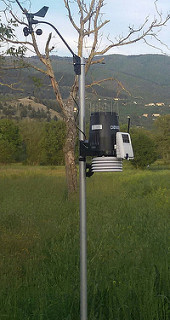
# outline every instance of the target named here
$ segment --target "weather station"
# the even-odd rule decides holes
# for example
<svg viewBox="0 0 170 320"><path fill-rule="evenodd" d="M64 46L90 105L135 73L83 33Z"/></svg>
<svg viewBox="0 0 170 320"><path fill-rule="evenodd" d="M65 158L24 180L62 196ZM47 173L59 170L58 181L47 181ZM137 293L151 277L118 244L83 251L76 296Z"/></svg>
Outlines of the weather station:
<svg viewBox="0 0 170 320"><path fill-rule="evenodd" d="M83 157L92 156L92 163L87 165L88 170L85 175L89 177L95 172L119 172L123 170L122 164L122 160L125 159L129 160L134 158L133 150L130 136L129 132L119 132L119 127L118 116L116 112L96 112L91 114L90 120L89 141L80 141L80 155ZM129 131L129 124L128 129Z"/></svg>
<svg viewBox="0 0 170 320"><path fill-rule="evenodd" d="M118 172L122 171L122 159L134 159L133 150L129 133L119 131L119 124L117 112L96 112L91 114L90 123L89 140L85 140L85 59L76 55L59 32L57 28L50 23L42 20L36 20L39 18L44 18L49 8L45 6L36 13L30 13L21 6L20 2L16 0L17 3L25 16L26 16L28 24L23 30L25 36L29 36L34 32L33 25L42 24L46 24L52 27L69 50L73 57L74 72L79 78L79 152L79 196L80 218L80 320L87 320L87 242L86 219L86 177L91 177L96 172ZM92 159L91 164L86 164L86 157L91 155ZM42 29L38 29L35 31L38 36L42 36Z"/></svg>

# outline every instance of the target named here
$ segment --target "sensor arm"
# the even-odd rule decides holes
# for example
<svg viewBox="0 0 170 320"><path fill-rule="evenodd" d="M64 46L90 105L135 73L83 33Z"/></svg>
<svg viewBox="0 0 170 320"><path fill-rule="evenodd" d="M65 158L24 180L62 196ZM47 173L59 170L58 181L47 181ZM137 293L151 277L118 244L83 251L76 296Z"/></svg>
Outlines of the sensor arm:
<svg viewBox="0 0 170 320"><path fill-rule="evenodd" d="M23 13L26 13L26 10L23 8L18 0L16 0L16 1Z"/></svg>
<svg viewBox="0 0 170 320"><path fill-rule="evenodd" d="M35 23L33 19L33 21L33 25L34 23L38 24L36 23L41 23L46 24L52 27L56 32L66 46L73 56L75 56L74 52L73 51L63 37L57 29L57 28L50 23L45 21L39 21L35 20Z"/></svg>
<svg viewBox="0 0 170 320"><path fill-rule="evenodd" d="M81 73L81 64L80 57L76 55L68 44L60 33L55 26L48 22L44 21L42 21L32 20L32 24L34 24L41 23L46 24L52 27L55 31L66 46L71 53L73 57L73 60L74 70L76 74L76 75L80 75Z"/></svg>
<svg viewBox="0 0 170 320"><path fill-rule="evenodd" d="M29 27L25 31L25 35L31 34L33 32L32 25L35 24L41 23L46 24L52 27L58 35L68 49L71 53L73 57L73 61L74 71L76 75L80 75L81 73L81 61L80 57L76 55L68 44L60 33L55 26L48 22L44 21L34 20L34 16L37 16L44 17L48 9L48 7L44 7L38 11L39 12L33 14L28 12L27 10L23 8L18 0L16 0L17 3L22 11L26 16L28 21L28 25Z"/></svg>

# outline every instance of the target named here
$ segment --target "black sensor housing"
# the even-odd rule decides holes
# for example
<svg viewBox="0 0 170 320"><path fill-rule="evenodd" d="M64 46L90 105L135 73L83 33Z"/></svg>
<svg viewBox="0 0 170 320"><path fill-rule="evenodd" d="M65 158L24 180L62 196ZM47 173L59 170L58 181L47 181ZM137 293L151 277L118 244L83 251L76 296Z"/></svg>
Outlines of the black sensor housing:
<svg viewBox="0 0 170 320"><path fill-rule="evenodd" d="M98 155L99 156L116 156L116 151L114 147L116 144L116 134L119 130L119 125L118 116L116 112L96 112L91 114L90 121L89 142L89 146L92 152L93 153Z"/></svg>

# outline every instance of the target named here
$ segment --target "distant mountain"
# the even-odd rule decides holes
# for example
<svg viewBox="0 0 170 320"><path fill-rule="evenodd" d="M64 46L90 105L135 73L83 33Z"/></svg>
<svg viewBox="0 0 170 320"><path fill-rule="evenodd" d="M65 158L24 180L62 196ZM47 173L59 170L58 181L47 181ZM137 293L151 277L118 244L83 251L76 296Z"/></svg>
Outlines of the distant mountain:
<svg viewBox="0 0 170 320"><path fill-rule="evenodd" d="M95 86L96 95L91 89L86 89L86 110L88 118L90 112L94 111L96 107L107 111L111 109L117 111L121 122L127 122L127 116L131 116L132 124L148 127L150 127L154 120L161 115L166 114L170 114L170 57L162 55L144 55L134 56L112 55L107 55L105 58L105 64L96 64L91 67L86 78L86 84L90 84L92 81L106 79L112 77L116 81L105 82L99 86ZM0 117L7 116L23 118L28 117L48 120L56 116L60 111L53 92L49 78L33 69L25 69L23 70L10 70L4 73L0 70L2 79L9 84L13 83L15 88L20 90L18 91L9 89L8 87L0 86ZM66 57L50 56L56 77L59 83L60 89L63 97L66 98L72 85L74 77L73 63L72 58ZM18 99L29 97L29 103L25 104L21 103L20 108L14 112L11 101L15 99L18 106ZM37 57L25 58L28 63L43 67ZM37 105L37 111L35 105L30 99L33 95L35 101L44 105L44 109ZM55 114L51 112L54 110Z"/></svg>
<svg viewBox="0 0 170 320"><path fill-rule="evenodd" d="M94 71L97 78L108 77L113 76L122 82L123 86L135 97L138 96L143 98L147 102L151 101L170 100L170 57L161 55L147 55L131 56L115 55L105 56L105 65L99 65Z"/></svg>
<svg viewBox="0 0 170 320"><path fill-rule="evenodd" d="M89 83L93 80L99 80L104 78L113 77L122 82L123 87L135 97L140 97L147 103L159 101L170 101L170 57L162 55L141 55L135 56L113 55L107 55L105 58L105 64L98 64L92 66L87 77L86 82ZM23 96L35 93L36 90L41 92L41 98L49 98L53 99L54 97L50 84L49 79L32 69L22 71L12 70L7 73L3 74L4 81L11 83L18 83L17 86L23 89ZM68 96L69 88L72 84L74 73L72 63L72 58L53 56L51 58L57 80L59 80L62 92L65 97ZM109 82L104 84L101 88L96 88L98 94L104 97L113 97L117 95L116 89L113 83ZM26 58L31 64L35 64L40 67L41 65L37 57ZM8 88L0 87L0 93L13 93L13 91ZM41 84L38 89L37 88L35 78L41 79ZM122 92L123 96L128 96L126 91Z"/></svg>

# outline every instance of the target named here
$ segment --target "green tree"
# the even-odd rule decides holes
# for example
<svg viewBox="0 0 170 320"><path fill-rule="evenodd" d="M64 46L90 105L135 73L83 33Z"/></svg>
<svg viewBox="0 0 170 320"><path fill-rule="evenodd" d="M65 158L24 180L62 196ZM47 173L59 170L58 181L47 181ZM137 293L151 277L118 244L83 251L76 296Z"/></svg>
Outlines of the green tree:
<svg viewBox="0 0 170 320"><path fill-rule="evenodd" d="M4 119L0 120L0 162L3 163L9 163L14 162L20 160L23 151L22 146L22 141L21 136L19 131L19 127L11 120Z"/></svg>
<svg viewBox="0 0 170 320"><path fill-rule="evenodd" d="M132 129L131 138L132 138L132 142L134 153L134 160L131 161L134 167L143 169L154 162L155 162L158 157L157 153L157 149L154 141L147 132L147 131L140 129Z"/></svg>
<svg viewBox="0 0 170 320"><path fill-rule="evenodd" d="M170 115L164 115L157 119L154 124L156 129L156 135L155 133L156 139L156 143L158 148L158 152L164 161L166 163L170 161Z"/></svg>
<svg viewBox="0 0 170 320"><path fill-rule="evenodd" d="M41 145L43 137L44 124L43 122L33 121L29 121L25 120L20 122L20 129L22 137L25 147L25 161L27 164L34 165L40 164L42 155L42 145Z"/></svg>
<svg viewBox="0 0 170 320"><path fill-rule="evenodd" d="M52 121L46 123L44 129L44 137L42 141L42 161L41 159L42 164L59 165L63 165L64 163L64 154L63 149L65 140L66 130L65 123L62 121Z"/></svg>
<svg viewBox="0 0 170 320"><path fill-rule="evenodd" d="M39 102L39 94L40 90L43 85L43 83L42 79L35 76L33 76L32 79L34 85L34 89L33 94L36 98L37 102Z"/></svg>

